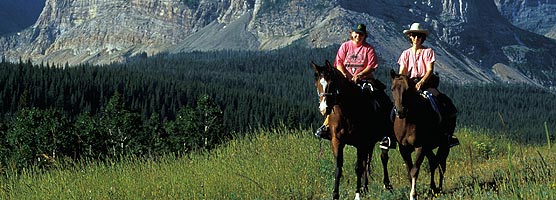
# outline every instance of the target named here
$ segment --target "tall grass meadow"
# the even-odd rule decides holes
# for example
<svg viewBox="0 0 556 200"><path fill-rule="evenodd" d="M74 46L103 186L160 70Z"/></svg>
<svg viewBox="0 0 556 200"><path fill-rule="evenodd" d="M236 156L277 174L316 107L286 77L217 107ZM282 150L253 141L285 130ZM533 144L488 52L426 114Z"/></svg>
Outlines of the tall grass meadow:
<svg viewBox="0 0 556 200"><path fill-rule="evenodd" d="M181 156L168 155L156 158L125 157L117 161L80 161L76 163L69 161L60 162L53 169L32 168L17 172L4 171L1 181L0 199L331 199L334 168L334 163L329 141L314 138L311 130L282 128L273 129L260 129L247 136L238 137L209 152L196 152ZM493 136L486 131L461 128L456 133L462 144L452 148L449 156L443 193L434 195L428 192L429 174L427 162L423 163L418 182L419 198L428 199L556 199L556 154L546 145L526 145L497 136ZM397 149L390 151L389 171L394 190L383 190L379 149L375 146L371 166L370 191L362 199L407 199L409 191L409 184L405 167ZM343 176L340 187L341 198L353 198L355 190L355 148L348 146L345 150L345 163L343 169Z"/></svg>

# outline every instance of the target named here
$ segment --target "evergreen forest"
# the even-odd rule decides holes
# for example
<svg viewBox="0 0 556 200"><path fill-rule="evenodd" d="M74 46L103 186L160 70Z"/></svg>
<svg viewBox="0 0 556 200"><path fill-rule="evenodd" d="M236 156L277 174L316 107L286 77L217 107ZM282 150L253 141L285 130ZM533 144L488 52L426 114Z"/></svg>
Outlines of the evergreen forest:
<svg viewBox="0 0 556 200"><path fill-rule="evenodd" d="M43 165L54 158L83 159L117 158L124 155L145 156L154 156L166 154L180 154L200 150L208 150L232 138L262 127L286 126L291 129L318 127L323 120L318 111L318 98L315 87L311 61L321 64L326 60L333 60L338 46L321 49L310 49L295 47L271 51L231 51L195 52L176 54L165 54L149 57L141 54L128 62L99 66L84 64L77 66L59 66L28 61L9 63L2 59L0 66L0 158L1 166L10 166L18 169L32 165ZM442 82L439 89L452 98L458 109L458 127L467 127L489 132L521 142L536 144L546 142L543 125L546 121L553 131L556 120L556 108L555 94L541 88L525 85L480 84L464 85ZM389 62L381 60L381 66L374 75L388 86L390 82L387 72L396 66Z"/></svg>

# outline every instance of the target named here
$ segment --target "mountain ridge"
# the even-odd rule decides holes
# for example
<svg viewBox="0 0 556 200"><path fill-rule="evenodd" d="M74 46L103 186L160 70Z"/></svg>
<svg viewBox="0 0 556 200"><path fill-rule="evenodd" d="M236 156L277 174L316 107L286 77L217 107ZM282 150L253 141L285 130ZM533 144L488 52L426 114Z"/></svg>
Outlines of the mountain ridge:
<svg viewBox="0 0 556 200"><path fill-rule="evenodd" d="M401 32L413 22L420 22L432 31L425 44L437 52L437 70L448 80L460 83L479 82L483 83L502 82L525 83L554 89L556 76L549 74L555 70L556 40L514 27L507 18L509 11L503 11L515 2L497 0L484 2L479 0L439 1L426 0L411 2L399 0L365 2L360 0L337 0L333 1L317 0L276 0L272 1L252 0L226 0L215 2L206 0L192 1L171 1L149 0L138 1L112 0L95 1L91 0L46 0L44 8L36 23L18 34L0 38L0 53L10 61L21 59L58 64L76 65L81 63L104 64L115 62L124 62L138 55L152 56L161 53L174 53L194 51L208 51L229 49L238 50L270 50L291 45L302 45L312 48L325 47L338 44L346 40L350 26L359 23L366 23L369 28L369 42L376 48L386 67L397 68L395 62L401 51L410 46Z"/></svg>

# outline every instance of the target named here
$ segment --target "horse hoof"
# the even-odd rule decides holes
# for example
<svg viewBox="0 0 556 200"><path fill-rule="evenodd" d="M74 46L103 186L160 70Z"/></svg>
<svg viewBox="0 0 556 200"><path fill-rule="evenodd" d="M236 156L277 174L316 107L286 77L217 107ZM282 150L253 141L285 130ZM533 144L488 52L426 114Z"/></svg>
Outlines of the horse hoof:
<svg viewBox="0 0 556 200"><path fill-rule="evenodd" d="M431 192L434 197L438 197L442 194L442 190L437 188L435 189L431 189Z"/></svg>
<svg viewBox="0 0 556 200"><path fill-rule="evenodd" d="M394 187L390 184L386 184L385 183L384 188L388 190L392 190L393 188Z"/></svg>
<svg viewBox="0 0 556 200"><path fill-rule="evenodd" d="M354 199L355 200L360 200L360 194L358 193L356 193L356 195Z"/></svg>

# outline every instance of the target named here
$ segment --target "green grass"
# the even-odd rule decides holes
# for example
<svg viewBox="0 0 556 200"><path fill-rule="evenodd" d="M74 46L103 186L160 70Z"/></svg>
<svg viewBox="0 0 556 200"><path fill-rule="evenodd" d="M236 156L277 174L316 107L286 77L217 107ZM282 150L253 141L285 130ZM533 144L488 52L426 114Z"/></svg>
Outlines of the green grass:
<svg viewBox="0 0 556 200"><path fill-rule="evenodd" d="M167 156L155 159L125 158L118 162L105 162L85 161L75 164L60 164L57 168L46 171L35 168L16 173L5 173L1 180L0 199L331 199L334 165L329 141L315 139L309 130L288 130L283 128L274 130L260 130L256 135L235 139L212 151L192 154L183 157ZM556 154L546 146L532 146L520 144L467 129L459 129L456 133L463 145L453 148L449 157L444 188L445 193L436 196L437 199L556 199ZM389 171L394 190L390 191L382 189L382 180L379 150L375 148L372 164L370 192L362 199L407 199L409 188L405 168L397 150L390 151ZM355 160L355 148L346 146L344 173L340 188L341 199L354 198L355 184L355 175L353 167ZM426 161L420 173L418 191L421 198L428 199L434 196L427 193L429 177Z"/></svg>

